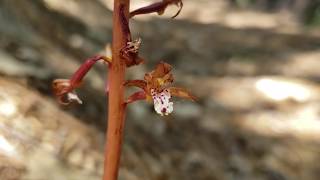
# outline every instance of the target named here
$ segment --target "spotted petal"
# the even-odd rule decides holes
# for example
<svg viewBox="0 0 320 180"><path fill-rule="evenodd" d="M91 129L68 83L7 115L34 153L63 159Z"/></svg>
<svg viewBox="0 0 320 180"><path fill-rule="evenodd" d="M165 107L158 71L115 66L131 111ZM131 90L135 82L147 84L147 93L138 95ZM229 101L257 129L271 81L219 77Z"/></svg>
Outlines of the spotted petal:
<svg viewBox="0 0 320 180"><path fill-rule="evenodd" d="M173 102L170 102L171 96L170 92L168 90L164 90L160 92L159 93L152 89L151 92L154 104L154 108L156 112L162 116L165 115L169 115L173 110Z"/></svg>

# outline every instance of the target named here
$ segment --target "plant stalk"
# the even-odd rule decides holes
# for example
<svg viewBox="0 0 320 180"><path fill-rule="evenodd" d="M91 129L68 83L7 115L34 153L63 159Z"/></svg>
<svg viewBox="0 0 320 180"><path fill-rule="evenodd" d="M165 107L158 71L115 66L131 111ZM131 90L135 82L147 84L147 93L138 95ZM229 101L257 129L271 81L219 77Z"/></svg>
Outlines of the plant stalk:
<svg viewBox="0 0 320 180"><path fill-rule="evenodd" d="M123 136L125 117L124 92L125 73L126 67L125 61L120 55L120 50L126 46L126 36L121 28L121 18L119 17L120 5L124 5L124 10L127 19L129 15L129 0L114 0L113 25L113 31L112 54L112 61L111 65L109 69L108 77L109 89L108 95L109 99L108 106L108 124L106 138L105 154L104 169L104 173L103 180L118 180L118 175L120 160L122 142Z"/></svg>

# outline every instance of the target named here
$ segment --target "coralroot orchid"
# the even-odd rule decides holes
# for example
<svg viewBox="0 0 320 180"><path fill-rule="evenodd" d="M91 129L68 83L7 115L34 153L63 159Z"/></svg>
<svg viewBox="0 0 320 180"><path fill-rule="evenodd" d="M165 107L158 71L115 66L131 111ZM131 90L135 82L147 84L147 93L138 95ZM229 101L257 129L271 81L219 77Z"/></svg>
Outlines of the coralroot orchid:
<svg viewBox="0 0 320 180"><path fill-rule="evenodd" d="M197 100L194 96L186 90L182 88L168 86L174 81L173 76L171 72L172 68L168 63L160 62L152 72L146 73L143 80L129 80L124 84L127 86L135 86L140 88L143 90L137 92L133 94L127 99L126 103L131 103L138 100L145 100L150 101L152 100L154 104L154 108L157 113L161 115L166 115L170 114L173 110L173 102L170 102L171 97L174 96L188 99L193 100Z"/></svg>
<svg viewBox="0 0 320 180"><path fill-rule="evenodd" d="M103 56L94 56L94 57L87 59L74 74L70 79L57 79L53 81L52 86L54 93L61 104L67 105L74 102L81 104L82 104L82 102L79 98L75 92L75 89L81 86L83 78L84 78L87 73L97 61L102 60L108 63L111 63L111 58L110 58Z"/></svg>
<svg viewBox="0 0 320 180"><path fill-rule="evenodd" d="M166 0L143 7L129 13L129 6L130 0L114 0L112 54L107 56L95 56L85 61L70 79L55 79L52 84L54 92L60 103L67 104L74 102L82 103L74 91L81 86L84 77L91 68L97 61L102 60L108 64L108 85L106 82L106 88L109 102L108 109L108 125L106 142L103 180L117 180L119 167L125 115L127 105L138 100L146 100L154 103L154 108L157 113L161 115L169 115L173 110L173 102L170 101L172 96L184 98L192 100L196 100L196 98L183 88L174 87L170 87L174 80L171 72L172 68L169 64L163 62L159 63L153 71L146 73L143 80L131 80L125 81L125 77L126 69L132 66L142 64L145 60L139 56L139 50L141 43L141 39L132 40L129 25L129 19L136 15L156 12L160 15L164 13L165 9L170 5L176 5L180 8L172 18L176 17L180 12L183 5L182 0ZM129 96L125 101L124 94L125 86L136 86L143 89Z"/></svg>

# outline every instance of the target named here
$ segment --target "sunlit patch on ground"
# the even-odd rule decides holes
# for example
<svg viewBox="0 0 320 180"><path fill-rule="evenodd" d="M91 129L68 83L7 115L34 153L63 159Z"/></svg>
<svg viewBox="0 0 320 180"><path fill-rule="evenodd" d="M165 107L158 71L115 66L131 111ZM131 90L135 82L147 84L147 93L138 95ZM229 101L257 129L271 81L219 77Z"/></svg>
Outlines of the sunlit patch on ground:
<svg viewBox="0 0 320 180"><path fill-rule="evenodd" d="M28 169L28 173L24 173L26 179L46 179L48 173L54 172L52 179L96 179L101 176L102 166L102 156L96 144L97 135L99 135L95 129L86 127L85 125L77 121L72 117L61 111L43 97L18 83L12 83L0 78L0 170L0 179L21 179L19 178L7 178L7 175L1 170L4 168ZM4 159L8 160L11 164L5 164ZM13 164L16 160L18 165ZM21 176L18 172L14 174ZM94 137L94 141L89 139Z"/></svg>
<svg viewBox="0 0 320 180"><path fill-rule="evenodd" d="M1 135L0 136L0 152L4 153L5 155L12 156L16 154L15 149L15 148L6 138Z"/></svg>
<svg viewBox="0 0 320 180"><path fill-rule="evenodd" d="M242 129L246 132L254 133L268 137L279 137L286 136L316 140L320 139L320 118L319 114L320 110L319 91L317 84L303 79L280 76L264 76L255 78L239 78L235 77L211 79L205 80L206 89L211 96L215 103L233 112L237 113L236 117L233 121ZM211 117L212 124L219 117Z"/></svg>
<svg viewBox="0 0 320 180"><path fill-rule="evenodd" d="M239 122L239 125L253 132L267 136L288 136L300 138L305 138L314 140L318 140L320 137L320 119L318 115L319 111L319 104L310 104L310 105L298 108L289 112L270 111L254 112L244 116L241 122Z"/></svg>
<svg viewBox="0 0 320 180"><path fill-rule="evenodd" d="M267 97L273 100L277 101L281 101L291 99L301 102L307 101L310 97L312 93L310 89L304 85L296 82L288 81L283 79L263 78L258 80L255 84L256 89L262 93Z"/></svg>
<svg viewBox="0 0 320 180"><path fill-rule="evenodd" d="M316 139L320 137L320 116L319 118L320 105L317 101L318 97L318 92L317 88L307 83L293 79L278 78L272 77L265 77L256 81L255 85L256 89L266 97L272 100L275 105L278 104L278 108L273 110L268 110L266 109L250 113L244 116L242 123L241 121L241 125L257 133L269 136L287 135L302 138ZM282 102L291 102L292 100L296 103L279 104Z"/></svg>
<svg viewBox="0 0 320 180"><path fill-rule="evenodd" d="M13 115L16 111L16 107L14 103L9 99L4 96L8 96L6 95L4 95L0 94L0 115L4 116L5 117L9 117Z"/></svg>

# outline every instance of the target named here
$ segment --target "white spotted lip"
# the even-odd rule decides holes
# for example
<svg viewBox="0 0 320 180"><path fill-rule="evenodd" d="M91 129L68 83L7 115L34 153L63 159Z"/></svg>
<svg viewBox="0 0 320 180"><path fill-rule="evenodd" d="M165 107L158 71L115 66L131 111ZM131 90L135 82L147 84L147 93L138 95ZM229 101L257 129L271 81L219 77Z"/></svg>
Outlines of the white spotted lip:
<svg viewBox="0 0 320 180"><path fill-rule="evenodd" d="M154 108L156 112L162 116L165 115L169 115L173 110L173 102L170 102L171 95L169 91L169 90L166 89L159 93L158 93L153 89L151 89L151 93L153 100L154 104Z"/></svg>

